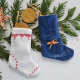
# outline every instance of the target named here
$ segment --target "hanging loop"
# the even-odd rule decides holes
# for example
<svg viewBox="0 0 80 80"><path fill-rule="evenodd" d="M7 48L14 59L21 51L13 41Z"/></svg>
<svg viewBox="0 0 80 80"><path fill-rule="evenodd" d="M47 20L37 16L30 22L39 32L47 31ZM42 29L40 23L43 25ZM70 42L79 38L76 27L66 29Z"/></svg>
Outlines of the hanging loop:
<svg viewBox="0 0 80 80"><path fill-rule="evenodd" d="M35 10L38 12L39 12L40 16L42 16L42 14L40 10L39 9L36 4L31 3L30 6ZM35 7L34 8L34 6L35 6ZM35 8L36 7L38 8Z"/></svg>
<svg viewBox="0 0 80 80"><path fill-rule="evenodd" d="M17 26L19 15L19 11L17 11L17 13L16 24Z"/></svg>

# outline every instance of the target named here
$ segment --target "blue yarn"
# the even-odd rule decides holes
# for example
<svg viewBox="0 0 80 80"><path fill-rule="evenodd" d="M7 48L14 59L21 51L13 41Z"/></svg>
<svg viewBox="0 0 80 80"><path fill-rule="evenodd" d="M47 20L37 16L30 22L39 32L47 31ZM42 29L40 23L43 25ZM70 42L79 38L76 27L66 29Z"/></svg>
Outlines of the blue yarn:
<svg viewBox="0 0 80 80"><path fill-rule="evenodd" d="M44 16L39 16L38 20L39 22L39 27L41 42L41 46L42 50L41 53L42 51L42 56L47 58L60 60L63 61L69 60L69 59L73 57L74 54L74 50L64 45L61 38L59 31L59 28L57 16L56 14L52 15ZM53 44L51 48L49 50L50 45L47 45L47 42L52 41L54 39L58 40L56 41L60 43L57 44Z"/></svg>

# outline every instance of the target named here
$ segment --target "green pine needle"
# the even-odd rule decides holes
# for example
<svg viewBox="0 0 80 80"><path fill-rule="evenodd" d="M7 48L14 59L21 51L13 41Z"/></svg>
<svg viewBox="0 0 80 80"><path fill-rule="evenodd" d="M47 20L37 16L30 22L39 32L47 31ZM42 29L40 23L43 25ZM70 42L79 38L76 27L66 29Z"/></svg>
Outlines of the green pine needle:
<svg viewBox="0 0 80 80"><path fill-rule="evenodd" d="M74 26L76 30L80 30L80 24L77 22L73 20L69 20L70 23Z"/></svg>
<svg viewBox="0 0 80 80"><path fill-rule="evenodd" d="M77 17L72 20L79 21L80 21L80 12Z"/></svg>
<svg viewBox="0 0 80 80"><path fill-rule="evenodd" d="M7 61L8 61L9 57L9 51L4 49L6 49L6 48L3 44L2 46L2 42L0 42L0 59L2 59L3 61L3 59Z"/></svg>
<svg viewBox="0 0 80 80"><path fill-rule="evenodd" d="M80 26L79 25L76 21L76 20L79 21L80 19L80 14L73 20L75 20L74 24L73 21L71 19L75 11L76 7L74 7L68 10L68 14L66 18L64 20L60 21L59 20L59 25L62 29L59 30L63 31L68 34L72 36L76 36L74 37L78 36L77 33L74 32L74 30L70 28L70 26L65 22L69 22L75 26L76 30L80 30ZM60 19L64 14L65 9L67 1L63 3L59 3L58 7L56 7L54 6L53 10L53 14L57 13L56 14L58 15L58 19ZM65 40L64 41L63 37L61 37L63 42L63 43L67 43L67 39ZM61 36L63 36L62 33ZM51 12L51 14L52 14L52 13ZM71 20L71 21L70 22L70 20ZM66 24L65 25L65 23L66 23Z"/></svg>
<svg viewBox="0 0 80 80"><path fill-rule="evenodd" d="M58 18L61 18L64 14L65 9L66 5L64 5L68 2L67 1L63 3L59 3L58 8L57 8L55 13L58 15ZM54 9L53 11L55 10L55 6ZM54 13L55 12L53 12L53 13Z"/></svg>
<svg viewBox="0 0 80 80"><path fill-rule="evenodd" d="M39 30L39 26L37 26L37 27L33 29L33 33L35 34L37 39L40 40L40 35Z"/></svg>
<svg viewBox="0 0 80 80"><path fill-rule="evenodd" d="M30 4L32 4L30 3L36 4L38 0L30 0L29 5L27 2L27 8L31 8Z"/></svg>
<svg viewBox="0 0 80 80"><path fill-rule="evenodd" d="M2 39L6 36L5 33L6 29L3 29L0 25L0 41Z"/></svg>
<svg viewBox="0 0 80 80"><path fill-rule="evenodd" d="M67 20L71 19L76 9L76 7L74 7L68 10L68 14L66 18L63 20Z"/></svg>
<svg viewBox="0 0 80 80"><path fill-rule="evenodd" d="M56 11L57 11L57 7L54 6L53 11L51 14L57 14Z"/></svg>
<svg viewBox="0 0 80 80"><path fill-rule="evenodd" d="M0 74L0 80L2 80L2 76ZM2 73L1 71L0 73Z"/></svg>
<svg viewBox="0 0 80 80"><path fill-rule="evenodd" d="M0 7L4 8L3 9L4 16L5 15L7 15L8 4L9 3L5 1L7 0L0 0Z"/></svg>
<svg viewBox="0 0 80 80"><path fill-rule="evenodd" d="M37 26L37 27L33 29L33 32L36 36L37 37L33 40L32 41L31 46L34 51L36 48L37 51L41 51L41 46L36 44L36 42L40 42L40 35L39 30L39 26Z"/></svg>
<svg viewBox="0 0 80 80"><path fill-rule="evenodd" d="M5 40L10 44L11 44L11 33L10 36L3 38Z"/></svg>
<svg viewBox="0 0 80 80"><path fill-rule="evenodd" d="M42 14L42 15L46 15L50 14L50 10L49 9L52 2L53 1L55 0L43 0L41 4L41 7L39 8Z"/></svg>
<svg viewBox="0 0 80 80"><path fill-rule="evenodd" d="M9 52L10 51L6 50L6 46L1 43L5 43L1 41L2 39L6 37L5 32L7 29L3 29L0 25L0 59L2 59L3 61L3 59L7 61L8 61L9 56ZM0 0L0 7L4 8L3 9L3 10L5 17L7 13L8 15L7 9L8 11L8 2L5 1L7 0Z"/></svg>
<svg viewBox="0 0 80 80"><path fill-rule="evenodd" d="M60 35L64 44L67 44L67 39L65 35L61 33L60 34Z"/></svg>
<svg viewBox="0 0 80 80"><path fill-rule="evenodd" d="M41 46L36 44L36 41L32 39L31 43L31 47L33 50L37 50L37 51L41 52Z"/></svg>
<svg viewBox="0 0 80 80"><path fill-rule="evenodd" d="M73 29L72 30L68 24L60 23L59 21L59 25L65 33L69 34L69 35L77 37L78 36L77 33L75 33Z"/></svg>
<svg viewBox="0 0 80 80"><path fill-rule="evenodd" d="M9 13L7 13L11 16L11 20L13 25L10 25L11 27L15 27L17 14L17 11L19 11L19 15L23 14L22 13L22 9L21 11L22 5L21 7L23 0L14 0L13 4L10 8L9 10L8 8ZM19 17L18 21L20 22L21 21L20 16ZM9 23L11 24L11 22Z"/></svg>
<svg viewBox="0 0 80 80"><path fill-rule="evenodd" d="M36 4L38 0L31 0L31 4L32 3Z"/></svg>

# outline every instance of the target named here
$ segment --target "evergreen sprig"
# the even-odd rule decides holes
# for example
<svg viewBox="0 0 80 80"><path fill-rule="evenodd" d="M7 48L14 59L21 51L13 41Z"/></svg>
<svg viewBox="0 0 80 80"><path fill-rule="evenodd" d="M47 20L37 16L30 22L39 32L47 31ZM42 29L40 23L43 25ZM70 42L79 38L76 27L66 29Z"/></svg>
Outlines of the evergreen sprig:
<svg viewBox="0 0 80 80"><path fill-rule="evenodd" d="M62 21L69 22L74 26L76 30L80 30L80 24L77 22L80 21L80 14L77 15L79 16L75 17L77 18L71 19L75 11L76 7L74 7L68 10L68 14L67 17Z"/></svg>
<svg viewBox="0 0 80 80"><path fill-rule="evenodd" d="M8 13L11 17L10 25L11 27L15 27L16 19L17 15L17 11L19 11L20 16L22 13L22 8L21 10L22 6L21 7L23 0L14 0L13 4L10 8L9 10L8 8L9 13ZM21 20L19 15L18 21L20 22ZM11 23L12 21L12 25Z"/></svg>
<svg viewBox="0 0 80 80"><path fill-rule="evenodd" d="M5 49L7 48L3 45L1 44L4 43L0 41L0 59L2 59L3 61L3 59L7 61L8 61L9 57L9 51Z"/></svg>
<svg viewBox="0 0 80 80"><path fill-rule="evenodd" d="M80 30L80 26L79 23L77 21L80 21L80 14L78 14L78 16L75 18L74 19L71 19L76 9L76 7L74 7L68 10L68 13L65 19L61 21L59 21L59 27L61 27L60 31L61 30L64 31L66 33L72 36L74 36L77 37L78 36L77 33L73 29L71 29L71 27L70 27L69 23L68 24L66 22L70 22L75 27L76 30ZM64 15L65 7L66 7L66 3L67 3L67 1L63 3L62 3L61 4L59 3L58 7L56 7L54 6L54 8L53 8L53 14L55 14L56 13L58 15L58 19L60 19ZM62 43L67 43L67 41L66 38L64 38L65 40L64 40L65 42ZM61 36L62 40L63 40L63 37ZM52 14L52 13L51 13ZM66 37L66 36L65 36Z"/></svg>
<svg viewBox="0 0 80 80"><path fill-rule="evenodd" d="M73 20L69 20L70 23L74 26L76 30L80 30L80 24L77 22Z"/></svg>
<svg viewBox="0 0 80 80"><path fill-rule="evenodd" d="M0 25L0 42L2 38L3 39L6 35L5 34L6 29L3 29Z"/></svg>
<svg viewBox="0 0 80 80"><path fill-rule="evenodd" d="M41 52L41 46L36 44L36 42L39 42L36 40L32 39L31 43L31 47L33 50L37 50L37 51Z"/></svg>
<svg viewBox="0 0 80 80"><path fill-rule="evenodd" d="M3 11L4 15L9 14L7 12L8 6L8 2L5 1L7 0L0 0L0 7L4 8L3 9Z"/></svg>
<svg viewBox="0 0 80 80"><path fill-rule="evenodd" d="M5 40L10 44L11 44L11 33L8 37L2 38Z"/></svg>
<svg viewBox="0 0 80 80"><path fill-rule="evenodd" d="M0 74L0 80L2 80L2 76ZM1 71L0 73L2 73Z"/></svg>
<svg viewBox="0 0 80 80"><path fill-rule="evenodd" d="M72 20L79 21L80 21L80 12L77 17Z"/></svg>
<svg viewBox="0 0 80 80"><path fill-rule="evenodd" d="M68 24L60 23L59 24L60 26L64 32L72 36L78 37L76 36L78 36L77 33L75 33L73 29L72 30Z"/></svg>
<svg viewBox="0 0 80 80"><path fill-rule="evenodd" d="M38 41L40 41L40 35L39 30L39 26L37 26L37 27L33 29L33 33L35 34Z"/></svg>
<svg viewBox="0 0 80 80"><path fill-rule="evenodd" d="M31 8L30 4L32 4L30 3L36 4L38 0L30 0L29 4L28 2L27 4L27 8Z"/></svg>
<svg viewBox="0 0 80 80"><path fill-rule="evenodd" d="M49 9L52 2L53 1L55 0L43 0L40 7L39 8L42 14L42 15L46 15L50 14L50 10Z"/></svg>
<svg viewBox="0 0 80 80"><path fill-rule="evenodd" d="M67 44L67 39L65 35L61 33L60 34L60 35L64 44Z"/></svg>
<svg viewBox="0 0 80 80"><path fill-rule="evenodd" d="M3 59L7 61L8 61L9 56L9 52L10 51L6 50L6 46L2 44L5 43L1 40L5 37L6 37L5 33L6 29L3 29L1 26L0 28L0 59L2 59L3 61Z"/></svg>
<svg viewBox="0 0 80 80"><path fill-rule="evenodd" d="M1 40L6 37L5 32L7 29L3 29L0 25L0 59L2 59L3 61L3 59L7 61L8 61L9 56L9 52L10 51L6 50L6 46L2 44L5 43ZM7 9L8 11L8 2L5 1L7 0L0 0L0 7L4 8L3 9L3 10L5 17L7 13L8 15Z"/></svg>
<svg viewBox="0 0 80 80"><path fill-rule="evenodd" d="M54 6L53 11L52 15L53 14L57 14L58 15L58 19L62 17L64 14L65 9L66 5L64 5L68 2L67 1L63 3L59 3L58 8Z"/></svg>
<svg viewBox="0 0 80 80"><path fill-rule="evenodd" d="M75 17L77 18L71 19L76 9L76 7L74 7L68 10L68 14L67 17L62 21L65 22L69 22L74 26L76 30L80 30L80 24L76 21L80 21L80 14L77 15L79 16ZM76 37L77 35L78 37L77 33L71 32L74 34L72 35Z"/></svg>
<svg viewBox="0 0 80 80"><path fill-rule="evenodd" d="M21 7L23 0L14 0L13 5L9 7L11 8L7 10L10 11L7 13L11 16L11 20L9 20L9 21L11 28L14 27L15 27L17 14L17 11L19 11L19 15L23 14L22 13L22 8L21 10L22 6ZM8 37L4 38L4 39L8 41L9 44L11 44L11 32L10 35ZM21 20L21 16L19 16L18 21L19 23Z"/></svg>
<svg viewBox="0 0 80 80"><path fill-rule="evenodd" d="M41 46L36 44L36 42L40 42L40 35L39 30L39 26L37 26L37 27L33 29L33 33L37 36L36 37L33 41L32 39L32 45L31 45L33 50L36 49L37 51L41 51Z"/></svg>
<svg viewBox="0 0 80 80"><path fill-rule="evenodd" d="M63 20L66 21L72 18L73 15L76 9L76 7L74 7L68 10L68 14L66 18Z"/></svg>

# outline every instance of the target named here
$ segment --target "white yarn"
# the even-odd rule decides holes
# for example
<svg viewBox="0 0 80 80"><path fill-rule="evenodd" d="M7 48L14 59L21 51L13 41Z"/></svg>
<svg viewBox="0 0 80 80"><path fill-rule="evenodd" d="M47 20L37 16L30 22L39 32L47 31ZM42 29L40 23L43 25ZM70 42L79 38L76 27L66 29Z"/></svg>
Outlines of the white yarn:
<svg viewBox="0 0 80 80"><path fill-rule="evenodd" d="M13 28L12 31L11 43L11 47L9 59L9 65L14 68L27 75L28 76L34 76L38 74L39 72L39 66L32 60L31 53L31 38L32 30L31 29L17 28ZM21 37L22 35L22 39Z"/></svg>

